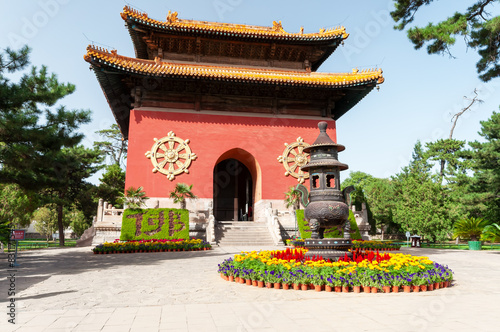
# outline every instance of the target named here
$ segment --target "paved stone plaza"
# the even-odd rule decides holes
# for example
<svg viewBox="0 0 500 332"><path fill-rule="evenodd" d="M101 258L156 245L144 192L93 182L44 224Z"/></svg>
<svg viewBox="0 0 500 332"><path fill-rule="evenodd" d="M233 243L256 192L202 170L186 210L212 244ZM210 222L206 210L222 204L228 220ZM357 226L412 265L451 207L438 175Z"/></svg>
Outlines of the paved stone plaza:
<svg viewBox="0 0 500 332"><path fill-rule="evenodd" d="M435 261L449 265L455 272L455 287L423 293L399 294L329 293L325 292L264 289L223 281L217 273L217 263L243 250L257 250L261 248L215 247L213 251L95 255L87 248L39 250L21 253L16 274L16 325L8 324L6 299L9 286L6 269L2 268L0 283L2 315L0 331L247 331L498 331L500 327L498 308L500 301L500 252L417 249L403 248L402 252L428 256ZM3 265L7 267L7 256L3 255Z"/></svg>

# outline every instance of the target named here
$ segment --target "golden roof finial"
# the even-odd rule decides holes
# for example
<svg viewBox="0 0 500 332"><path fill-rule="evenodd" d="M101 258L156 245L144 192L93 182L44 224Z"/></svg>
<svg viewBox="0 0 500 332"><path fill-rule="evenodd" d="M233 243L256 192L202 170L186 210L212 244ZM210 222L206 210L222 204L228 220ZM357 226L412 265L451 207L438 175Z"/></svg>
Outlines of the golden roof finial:
<svg viewBox="0 0 500 332"><path fill-rule="evenodd" d="M177 12L173 12L173 13L169 10L167 17L167 23L169 23L170 24L178 21L178 14Z"/></svg>
<svg viewBox="0 0 500 332"><path fill-rule="evenodd" d="M279 32L284 32L283 25L282 27L282 23L281 21L275 22L277 21L273 21L273 30Z"/></svg>
<svg viewBox="0 0 500 332"><path fill-rule="evenodd" d="M321 28L319 32L321 34L325 33L325 28Z"/></svg>
<svg viewBox="0 0 500 332"><path fill-rule="evenodd" d="M304 27L301 27L300 30L300 34L303 34L304 32Z"/></svg>
<svg viewBox="0 0 500 332"><path fill-rule="evenodd" d="M357 68L353 68L353 70L352 70L354 74L358 73L359 71L359 69Z"/></svg>

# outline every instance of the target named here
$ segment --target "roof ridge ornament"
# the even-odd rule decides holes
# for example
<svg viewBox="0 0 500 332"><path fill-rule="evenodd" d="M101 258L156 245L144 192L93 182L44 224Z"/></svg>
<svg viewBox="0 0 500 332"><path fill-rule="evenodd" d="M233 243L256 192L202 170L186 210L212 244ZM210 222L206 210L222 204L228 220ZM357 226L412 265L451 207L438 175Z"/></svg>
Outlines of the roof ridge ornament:
<svg viewBox="0 0 500 332"><path fill-rule="evenodd" d="M273 27L272 29L277 32L285 32L283 28L282 23L281 21L273 21Z"/></svg>
<svg viewBox="0 0 500 332"><path fill-rule="evenodd" d="M170 10L168 11L167 20L166 18L167 23L171 24L176 22L179 21L178 16L178 12L173 12L173 14Z"/></svg>

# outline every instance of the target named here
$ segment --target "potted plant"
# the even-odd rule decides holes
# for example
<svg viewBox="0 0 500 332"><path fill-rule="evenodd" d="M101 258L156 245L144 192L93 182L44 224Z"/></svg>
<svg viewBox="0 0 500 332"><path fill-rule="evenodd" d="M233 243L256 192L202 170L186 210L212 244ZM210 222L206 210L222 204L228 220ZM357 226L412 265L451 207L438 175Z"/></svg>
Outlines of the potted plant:
<svg viewBox="0 0 500 332"><path fill-rule="evenodd" d="M361 282L359 278L357 273L352 273L354 274L350 274L350 284L352 287L354 293L360 293L361 287Z"/></svg>
<svg viewBox="0 0 500 332"><path fill-rule="evenodd" d="M469 245L469 250L481 250L481 245L480 238L483 231L490 223L482 218L469 217L460 220L455 223L453 233L453 238L459 237L463 239L469 239L468 243Z"/></svg>
<svg viewBox="0 0 500 332"><path fill-rule="evenodd" d="M403 277L400 275L393 275L392 278L392 292L397 293L398 293L401 286L403 285L404 281Z"/></svg>

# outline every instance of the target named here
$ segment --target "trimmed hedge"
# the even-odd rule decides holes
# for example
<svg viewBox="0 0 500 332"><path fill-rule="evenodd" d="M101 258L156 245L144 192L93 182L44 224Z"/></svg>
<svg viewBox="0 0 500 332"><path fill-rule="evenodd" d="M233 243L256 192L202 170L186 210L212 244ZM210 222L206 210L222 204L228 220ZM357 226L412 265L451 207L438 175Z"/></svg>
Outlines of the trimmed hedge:
<svg viewBox="0 0 500 332"><path fill-rule="evenodd" d="M297 219L300 235L302 239L306 239L311 237L310 227L307 220L305 220L304 215L304 210L296 210ZM351 225L351 232L354 231L351 235L351 239L358 240L362 239L353 212L349 209L349 215L348 219ZM327 238L343 238L343 234L340 234L336 227L329 229L325 230L324 237Z"/></svg>
<svg viewBox="0 0 500 332"><path fill-rule="evenodd" d="M173 209L161 208L159 209L126 209L123 214L120 240L126 241L131 240L168 239L189 239L189 212L185 209Z"/></svg>

